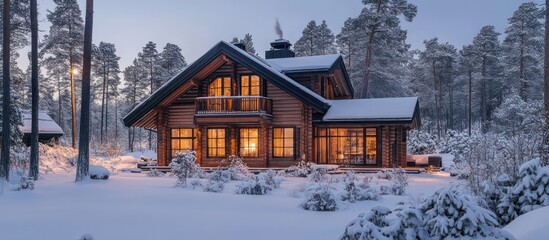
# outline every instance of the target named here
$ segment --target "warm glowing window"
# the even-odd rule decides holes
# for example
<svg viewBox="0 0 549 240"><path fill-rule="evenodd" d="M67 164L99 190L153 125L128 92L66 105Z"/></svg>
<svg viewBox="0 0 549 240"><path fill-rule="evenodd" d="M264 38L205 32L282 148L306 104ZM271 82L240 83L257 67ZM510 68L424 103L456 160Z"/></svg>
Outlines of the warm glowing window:
<svg viewBox="0 0 549 240"><path fill-rule="evenodd" d="M294 157L294 128L273 128L273 157Z"/></svg>
<svg viewBox="0 0 549 240"><path fill-rule="evenodd" d="M207 133L208 145L208 149L207 153L208 157L225 157L226 155L226 136L225 129L208 129Z"/></svg>
<svg viewBox="0 0 549 240"><path fill-rule="evenodd" d="M179 129L171 129L171 153L174 157L176 152L181 152L189 150L195 150L196 148L196 137L195 130L191 128L183 128Z"/></svg>
<svg viewBox="0 0 549 240"><path fill-rule="evenodd" d="M377 145L376 128L319 128L316 139L317 143L317 156L319 163L342 164L377 164Z"/></svg>
<svg viewBox="0 0 549 240"><path fill-rule="evenodd" d="M259 129L257 128L241 128L239 134L240 132L240 143L239 148L240 146L240 150L239 152L241 157L258 157L259 155Z"/></svg>
<svg viewBox="0 0 549 240"><path fill-rule="evenodd" d="M231 78L229 77L219 77L212 81L209 85L208 96L231 96Z"/></svg>
<svg viewBox="0 0 549 240"><path fill-rule="evenodd" d="M241 95L244 96L260 96L261 90L261 81L258 75L244 75L242 76L241 77Z"/></svg>

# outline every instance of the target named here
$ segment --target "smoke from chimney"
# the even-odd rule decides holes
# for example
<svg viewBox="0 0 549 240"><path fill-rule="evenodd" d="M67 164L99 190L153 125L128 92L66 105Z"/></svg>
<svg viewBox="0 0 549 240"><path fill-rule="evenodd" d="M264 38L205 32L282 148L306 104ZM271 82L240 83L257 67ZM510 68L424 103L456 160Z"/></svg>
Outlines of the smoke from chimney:
<svg viewBox="0 0 549 240"><path fill-rule="evenodd" d="M283 39L283 32L281 28L280 24L278 20L278 17L276 20L275 30L277 35L278 35L279 39Z"/></svg>

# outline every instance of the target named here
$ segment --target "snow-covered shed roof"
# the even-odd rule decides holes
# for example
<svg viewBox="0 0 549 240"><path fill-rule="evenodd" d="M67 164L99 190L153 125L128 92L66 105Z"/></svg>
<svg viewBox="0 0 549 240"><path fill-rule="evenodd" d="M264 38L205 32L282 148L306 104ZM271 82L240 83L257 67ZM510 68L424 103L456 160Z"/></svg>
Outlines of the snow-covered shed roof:
<svg viewBox="0 0 549 240"><path fill-rule="evenodd" d="M418 97L403 97L401 98L383 98L361 99L330 100L330 107L322 119L323 122L385 122L389 121L394 122L412 122L417 115L418 107Z"/></svg>
<svg viewBox="0 0 549 240"><path fill-rule="evenodd" d="M59 125L44 111L39 111L38 116L39 134L62 135L63 135L63 131ZM31 122L32 124L31 111L23 110L21 114L23 126L20 126L20 130L25 134L31 134Z"/></svg>

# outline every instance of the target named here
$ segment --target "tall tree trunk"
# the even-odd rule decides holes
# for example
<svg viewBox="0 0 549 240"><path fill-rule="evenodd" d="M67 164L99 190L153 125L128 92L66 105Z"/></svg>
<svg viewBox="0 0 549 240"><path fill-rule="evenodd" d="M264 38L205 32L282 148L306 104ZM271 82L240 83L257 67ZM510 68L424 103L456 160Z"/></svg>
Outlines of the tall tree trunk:
<svg viewBox="0 0 549 240"><path fill-rule="evenodd" d="M83 67L82 72L82 99L80 127L80 136L77 166L76 181L80 181L89 176L89 151L90 129L89 123L90 115L90 93L91 71L92 34L93 24L93 0L86 0L86 11L84 35Z"/></svg>
<svg viewBox="0 0 549 240"><path fill-rule="evenodd" d="M61 128L63 129L64 125L64 123L63 125L64 119L61 117L63 116L62 111L62 95L61 80L59 76L57 78L57 82L58 100L58 122Z"/></svg>
<svg viewBox="0 0 549 240"><path fill-rule="evenodd" d="M69 57L70 72L71 92L71 120L72 132L71 130L72 136L72 148L76 148L76 105L75 90L74 71L75 73L72 56L73 52L72 46L69 51L70 56Z"/></svg>
<svg viewBox="0 0 549 240"><path fill-rule="evenodd" d="M32 100L31 127L31 148L30 157L29 176L36 180L38 179L39 169L39 147L38 140L39 136L38 115L39 96L38 67L38 32L37 9L37 0L31 0L30 3L31 35L31 95Z"/></svg>
<svg viewBox="0 0 549 240"><path fill-rule="evenodd" d="M481 107L480 105L481 111L481 127L483 132L487 131L486 127L486 123L488 119L487 108L487 104L486 97L487 99L486 93L487 95L486 82L486 61L485 57L482 57L481 76Z"/></svg>
<svg viewBox="0 0 549 240"><path fill-rule="evenodd" d="M118 143L118 97L116 97L115 100L115 142Z"/></svg>
<svg viewBox="0 0 549 240"><path fill-rule="evenodd" d="M154 82L153 73L153 59L151 59L150 68L150 80L151 84L150 93L152 95L154 91L153 88L153 80ZM152 131L148 130L148 149L152 150Z"/></svg>
<svg viewBox="0 0 549 240"><path fill-rule="evenodd" d="M453 82L451 78L449 78L448 89L449 87L449 108L448 125L450 129L454 130L454 121L453 123L454 117L454 108L453 103L454 99L453 90Z"/></svg>
<svg viewBox="0 0 549 240"><path fill-rule="evenodd" d="M524 73L525 67L524 45L524 34L521 34L520 39L520 59L519 63L520 63L519 69L520 77L520 89L519 94L523 101L527 101L528 97L528 83Z"/></svg>
<svg viewBox="0 0 549 240"><path fill-rule="evenodd" d="M544 51L544 99L545 121L544 134L542 150L542 158L545 165L549 165L549 11L546 10L549 9L549 0L545 0L545 28Z"/></svg>
<svg viewBox="0 0 549 240"><path fill-rule="evenodd" d="M3 0L4 7L3 16L3 47L2 45L3 53L2 57L3 65L3 77L2 81L3 83L2 87L3 93L2 99L3 103L2 108L2 141L0 169L0 180L4 179L9 181L10 149L10 114L11 101L10 90L10 41L11 43L10 34L10 0Z"/></svg>
<svg viewBox="0 0 549 240"><path fill-rule="evenodd" d="M104 110L105 102L106 87L107 83L106 70L105 64L103 64L104 68L103 66L104 73L103 71L102 95L101 112L101 120L100 129L101 127L100 134L100 142L103 143L104 141L104 130L103 132L104 126L104 114L105 108Z"/></svg>
<svg viewBox="0 0 549 240"><path fill-rule="evenodd" d="M106 86L105 101L105 133L104 133L106 138L109 139L108 128L108 113L109 95L109 75L107 71L107 82Z"/></svg>

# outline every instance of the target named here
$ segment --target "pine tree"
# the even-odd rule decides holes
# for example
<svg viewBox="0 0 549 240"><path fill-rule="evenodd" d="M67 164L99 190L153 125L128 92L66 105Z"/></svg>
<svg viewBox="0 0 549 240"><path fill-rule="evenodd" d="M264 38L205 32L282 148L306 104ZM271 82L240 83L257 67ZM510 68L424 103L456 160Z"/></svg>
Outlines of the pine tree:
<svg viewBox="0 0 549 240"><path fill-rule="evenodd" d="M10 139L10 106L10 89L10 47L10 0L3 0L3 23L2 64L3 68L2 69L2 136L0 162L0 180L9 180L10 156L10 141L6 139Z"/></svg>
<svg viewBox="0 0 549 240"><path fill-rule="evenodd" d="M361 55L361 51L360 44L357 42L364 37L360 36L361 33L357 27L356 19L348 18L345 22L342 28L340 33L336 36L336 42L340 52L344 56L346 66L349 71L356 68L354 64L357 61L356 58Z"/></svg>
<svg viewBox="0 0 549 240"><path fill-rule="evenodd" d="M156 44L151 41L149 41L143 49L141 53L138 54L139 63L138 67L142 68L142 73L144 73L144 78L148 79L150 84L149 89L151 94L160 87L162 83L160 73L159 74L160 60L159 55L156 49ZM148 148L152 150L152 134L149 130L148 137Z"/></svg>
<svg viewBox="0 0 549 240"><path fill-rule="evenodd" d="M478 70L480 74L480 78L477 86L480 90L477 97L480 101L479 105L482 130L487 131L489 127L489 122L494 109L498 106L502 99L502 95L503 85L501 81L501 74L502 70L499 61L501 54L501 47L498 38L500 33L496 32L494 26L484 26L476 36L473 41L473 46L478 63Z"/></svg>
<svg viewBox="0 0 549 240"><path fill-rule="evenodd" d="M137 104L147 96L148 79L142 77L144 74L144 68L140 67L138 59L134 59L133 64L125 68L124 73L125 86L122 90L122 94L125 96L125 100L124 105L127 107L123 110L126 114L133 109ZM134 128L128 128L128 150L133 152L134 148L135 136L136 133Z"/></svg>
<svg viewBox="0 0 549 240"><path fill-rule="evenodd" d="M472 104L473 82L474 74L476 70L476 66L477 64L475 56L475 51L472 45L468 45L463 47L463 48L459 53L459 65L460 71L466 80L467 84L467 118L468 134L471 135L473 118Z"/></svg>
<svg viewBox="0 0 549 240"><path fill-rule="evenodd" d="M507 83L515 89L517 89L520 96L525 101L530 98L541 99L541 81L543 68L542 63L543 53L539 50L543 48L543 41L544 27L541 21L544 16L543 9L538 8L537 3L529 2L521 5L518 10L514 12L513 16L508 19L509 25L505 30L506 36L503 42L503 49Z"/></svg>
<svg viewBox="0 0 549 240"><path fill-rule="evenodd" d="M57 114L58 121L63 128L66 124L63 116L67 115L67 111L63 111L63 107L68 100L68 89L70 89L71 118L71 130L73 138L73 144L75 144L76 129L75 128L75 116L76 104L75 102L76 90L73 83L79 79L75 79L75 74L76 70L81 68L83 45L83 22L80 9L76 0L53 0L56 5L54 10L49 12L46 16L51 25L49 32L44 38L41 47L40 55L44 58L42 64L46 69L47 77L46 81L50 81L57 86L58 109Z"/></svg>
<svg viewBox="0 0 549 240"><path fill-rule="evenodd" d="M82 100L80 128L80 139L78 149L77 169L76 176L76 182L81 181L89 176L89 156L90 130L89 126L90 112L90 93L91 71L92 47L93 19L93 0L86 0L86 18L84 34L83 64L82 79Z"/></svg>
<svg viewBox="0 0 549 240"><path fill-rule="evenodd" d="M302 37L298 40L296 42L294 45L294 50L296 54L296 56L311 56L315 55L317 46L318 32L318 27L315 21L313 20L309 22L305 28L302 33Z"/></svg>
<svg viewBox="0 0 549 240"><path fill-rule="evenodd" d="M361 40L361 44L366 50L361 63L363 69L361 72L362 80L357 92L361 98L374 97L395 96L395 92L389 92L392 87L403 85L398 82L402 73L397 71L405 59L409 45L405 43L406 37L406 31L401 29L400 24L400 15L407 21L411 23L417 12L417 7L405 0L363 0L365 6L357 19L358 27L362 31L365 38Z"/></svg>
<svg viewBox="0 0 549 240"><path fill-rule="evenodd" d="M163 50L160 54L160 71L162 80L162 84L174 77L184 69L187 65L181 49L178 45L169 43L167 43Z"/></svg>
<svg viewBox="0 0 549 240"><path fill-rule="evenodd" d="M246 33L244 37L240 41L240 43L244 44L246 51L251 54L256 54L256 51L253 45L252 35L248 33Z"/></svg>
<svg viewBox="0 0 549 240"><path fill-rule="evenodd" d="M323 20L321 24L318 26L317 33L317 41L316 54L318 55L335 54L336 52L335 43L335 39L334 35L330 29L328 27L325 20Z"/></svg>
<svg viewBox="0 0 549 240"><path fill-rule="evenodd" d="M120 79L119 75L120 71L118 62L120 58L116 54L116 49L114 44L110 43L101 42L94 52L94 74L96 78L100 79L98 86L101 91L101 125L100 134L101 144L104 140L104 133L108 133L108 119L109 111L108 107L110 99L113 97L117 97L118 93L118 86L120 83Z"/></svg>

